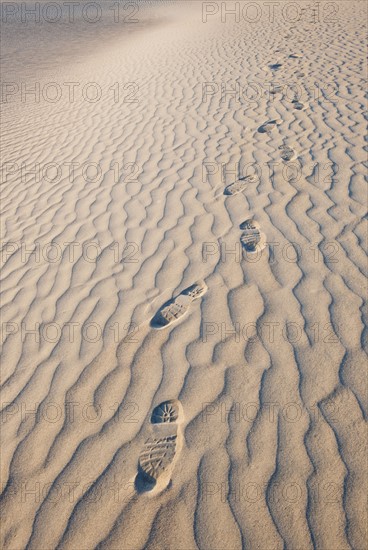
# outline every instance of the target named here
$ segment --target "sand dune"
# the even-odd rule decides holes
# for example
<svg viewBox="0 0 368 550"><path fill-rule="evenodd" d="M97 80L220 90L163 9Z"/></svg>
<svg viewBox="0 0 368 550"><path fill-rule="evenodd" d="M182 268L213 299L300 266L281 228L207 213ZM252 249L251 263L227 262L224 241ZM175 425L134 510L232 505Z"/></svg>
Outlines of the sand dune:
<svg viewBox="0 0 368 550"><path fill-rule="evenodd" d="M1 549L146 549L195 550L283 549L362 550L367 547L366 476L366 434L367 388L365 344L366 222L364 110L366 4L356 0L320 4L318 20L310 5L300 1L300 21L285 17L283 2L272 19L262 2L259 22L229 16L222 22L220 1L204 22L202 2L140 2L136 26L122 19L116 24L105 5L101 22L91 23L26 24L11 19L3 37L2 172L2 368ZM158 405L166 403L175 421L157 422ZM157 331L152 321L162 310L169 321ZM202 290L192 297L187 290L199 282Z"/></svg>

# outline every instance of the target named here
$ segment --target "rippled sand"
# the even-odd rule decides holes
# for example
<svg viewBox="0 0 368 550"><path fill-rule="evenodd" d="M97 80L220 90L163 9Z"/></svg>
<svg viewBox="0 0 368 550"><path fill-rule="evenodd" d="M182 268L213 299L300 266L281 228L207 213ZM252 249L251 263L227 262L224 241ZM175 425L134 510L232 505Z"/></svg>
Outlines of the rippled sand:
<svg viewBox="0 0 368 550"><path fill-rule="evenodd" d="M1 549L42 549L277 550L362 550L367 547L366 480L366 366L364 320L366 260L364 110L366 3L352 0L336 2L337 13L323 1L318 15L300 1L300 21L293 23L277 8L273 22L262 2L259 22L228 17L222 23L220 2L214 4L214 14L200 2L141 2L133 24L103 8L101 21L94 25L85 21L27 24L10 20L3 33L2 174L2 364Z"/></svg>

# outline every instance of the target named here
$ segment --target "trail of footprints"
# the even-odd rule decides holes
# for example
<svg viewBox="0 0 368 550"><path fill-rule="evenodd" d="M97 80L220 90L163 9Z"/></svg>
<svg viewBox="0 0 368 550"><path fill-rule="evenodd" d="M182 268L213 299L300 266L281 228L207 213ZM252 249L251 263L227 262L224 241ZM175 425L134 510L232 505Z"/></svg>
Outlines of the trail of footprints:
<svg viewBox="0 0 368 550"><path fill-rule="evenodd" d="M278 120L272 120L263 124L258 130L261 133L270 133L276 125L280 124L282 122ZM304 110L307 106L301 102L296 95L292 101L293 108L300 110ZM270 94L275 95L283 92L283 86L279 84L275 83L270 90ZM274 74L284 65L277 61L276 63L268 65L268 67ZM289 59L299 59L303 57L302 54L295 53L289 55ZM297 78L301 78L305 76L305 73L301 71L294 72Z"/></svg>
<svg viewBox="0 0 368 550"><path fill-rule="evenodd" d="M183 438L180 426L184 416L182 406L179 400L169 400L161 403L153 409L150 421L151 436L146 440L138 460L138 471L135 482L136 491L140 493L151 491L158 492L166 488L169 484L174 466L182 446ZM158 330L166 328L184 317L189 311L192 303L202 297L207 292L207 285L203 280L199 280L162 306L151 321L151 326ZM256 254L266 248L266 237L257 221L251 218L239 224L242 231L240 238L242 245L248 254ZM250 175L236 181L225 188L224 195L232 196L244 191L249 184L255 183L257 177ZM270 135L273 130L282 123L282 119L274 119L266 122L258 128L258 132ZM292 147L282 144L279 148L282 160L288 162L296 158L296 153ZM295 109L301 110L306 107L296 97L292 102ZM277 70L282 66L281 62L269 66L273 70ZM281 86L275 86L271 93L275 94L283 90ZM288 58L301 58L302 54L291 54ZM305 73L299 73L300 77Z"/></svg>

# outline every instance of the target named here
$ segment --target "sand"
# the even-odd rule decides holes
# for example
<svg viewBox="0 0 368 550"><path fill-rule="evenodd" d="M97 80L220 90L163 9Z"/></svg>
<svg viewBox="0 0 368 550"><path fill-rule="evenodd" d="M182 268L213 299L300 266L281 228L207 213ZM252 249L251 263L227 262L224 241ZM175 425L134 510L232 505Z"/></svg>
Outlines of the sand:
<svg viewBox="0 0 368 550"><path fill-rule="evenodd" d="M306 2L278 5L272 18L264 2L257 3L261 16L243 2L238 20L221 12L221 2L140 2L136 23L122 20L132 9L126 6L114 23L114 12L104 5L101 22L67 22L65 9L60 22L23 23L14 15L3 25L2 182L2 208L1 549L55 549L260 550L367 549L366 466L367 361L362 347L366 342L364 301L366 297L366 189L364 185L364 110L366 3L354 0L320 4L318 13ZM154 320L168 306L170 322L158 328ZM196 281L205 283L193 296L186 292Z"/></svg>

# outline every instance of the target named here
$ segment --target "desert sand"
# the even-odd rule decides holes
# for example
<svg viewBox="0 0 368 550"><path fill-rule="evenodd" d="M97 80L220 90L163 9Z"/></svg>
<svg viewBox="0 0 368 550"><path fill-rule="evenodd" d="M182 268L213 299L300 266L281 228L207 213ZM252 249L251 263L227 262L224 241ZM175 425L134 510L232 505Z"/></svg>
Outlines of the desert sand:
<svg viewBox="0 0 368 550"><path fill-rule="evenodd" d="M2 23L3 86L1 140L2 147L1 408L1 549L202 550L339 550L367 548L367 364L365 352L366 246L366 201L364 145L366 2L358 1L278 3L272 14L264 2L239 2L239 14L228 15L235 3L191 1L175 1L122 3L119 14L104 2L100 21L92 22L93 12L76 10L74 22L62 6L61 20L51 23L52 10L41 13L39 22L8 11Z"/></svg>

